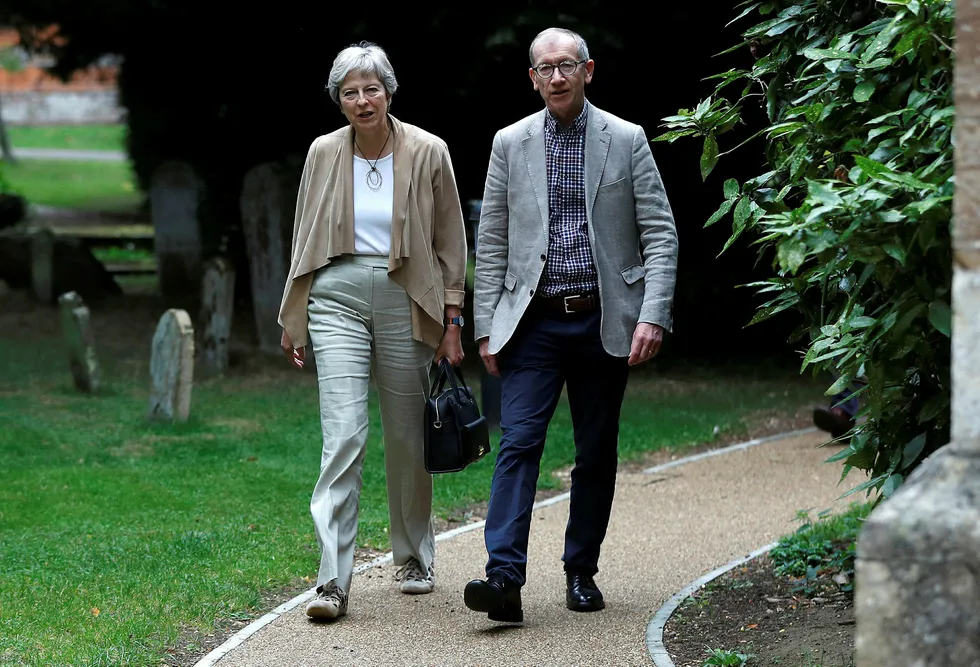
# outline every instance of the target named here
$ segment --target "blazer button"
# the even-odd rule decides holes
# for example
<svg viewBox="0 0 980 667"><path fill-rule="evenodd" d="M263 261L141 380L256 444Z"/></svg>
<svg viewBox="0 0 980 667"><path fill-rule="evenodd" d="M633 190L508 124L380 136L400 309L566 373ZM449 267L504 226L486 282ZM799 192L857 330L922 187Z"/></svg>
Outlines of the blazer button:
<svg viewBox="0 0 980 667"><path fill-rule="evenodd" d="M546 261L546 259L547 259L545 254L542 254L540 257L541 261Z"/></svg>
<svg viewBox="0 0 980 667"><path fill-rule="evenodd" d="M534 291L532 288L529 292L529 296L533 297L534 295Z"/></svg>

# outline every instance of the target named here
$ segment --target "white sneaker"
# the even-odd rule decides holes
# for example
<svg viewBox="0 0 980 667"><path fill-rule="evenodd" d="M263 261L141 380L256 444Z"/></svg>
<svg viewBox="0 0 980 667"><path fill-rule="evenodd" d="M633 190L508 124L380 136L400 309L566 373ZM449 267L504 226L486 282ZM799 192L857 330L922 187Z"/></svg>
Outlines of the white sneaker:
<svg viewBox="0 0 980 667"><path fill-rule="evenodd" d="M311 618L322 619L335 619L347 614L348 604L348 596L333 581L320 587L315 598L309 602L306 608L306 615Z"/></svg>
<svg viewBox="0 0 980 667"><path fill-rule="evenodd" d="M417 559L412 558L396 572L396 580L401 581L400 588L401 592L407 594L427 594L432 592L434 588L434 569L431 565L426 571Z"/></svg>

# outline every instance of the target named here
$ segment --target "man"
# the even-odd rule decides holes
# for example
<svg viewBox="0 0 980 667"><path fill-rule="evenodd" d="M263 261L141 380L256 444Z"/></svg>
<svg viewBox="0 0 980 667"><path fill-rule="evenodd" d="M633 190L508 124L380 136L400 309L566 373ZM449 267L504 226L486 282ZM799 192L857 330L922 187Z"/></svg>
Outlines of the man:
<svg viewBox="0 0 980 667"><path fill-rule="evenodd" d="M498 132L493 143L480 219L475 280L475 334L486 370L501 377L501 437L486 523L487 579L471 581L465 588L465 605L500 622L523 622L520 591L525 581L530 516L547 428L565 386L570 405L576 450L563 558L567 584L566 607L579 612L604 609L603 596L594 581L614 495L620 411L630 367L648 361L659 352L664 330L670 330L676 269L677 239L672 214L643 129L588 104L584 92L595 71L584 39L572 31L551 28L539 33L530 46L530 79L547 108Z"/></svg>

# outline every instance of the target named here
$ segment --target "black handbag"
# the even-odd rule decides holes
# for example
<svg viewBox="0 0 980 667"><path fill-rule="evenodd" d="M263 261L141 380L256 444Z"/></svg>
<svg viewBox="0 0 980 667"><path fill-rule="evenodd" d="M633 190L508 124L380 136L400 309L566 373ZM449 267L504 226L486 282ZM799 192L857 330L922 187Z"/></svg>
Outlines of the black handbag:
<svg viewBox="0 0 980 667"><path fill-rule="evenodd" d="M438 374L425 405L424 457L426 470L431 474L457 472L484 457L490 451L488 426L471 391L465 384L460 370L452 366L447 359L441 359Z"/></svg>

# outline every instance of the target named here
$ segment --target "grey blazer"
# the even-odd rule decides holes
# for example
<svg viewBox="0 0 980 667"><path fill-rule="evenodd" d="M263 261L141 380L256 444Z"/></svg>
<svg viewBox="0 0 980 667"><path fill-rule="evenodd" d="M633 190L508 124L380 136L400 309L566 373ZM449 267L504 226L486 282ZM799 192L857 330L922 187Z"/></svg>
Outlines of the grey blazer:
<svg viewBox="0 0 980 667"><path fill-rule="evenodd" d="M627 357L637 322L655 323L671 331L678 244L672 212L647 139L642 128L590 105L586 135L585 171L589 238L598 274L602 312L601 333L604 349L613 356ZM496 355L509 341L531 300L544 267L549 237L549 213L544 128L545 110L541 111L497 132L493 142L479 226L474 287L474 324L476 340L489 336L489 352Z"/></svg>

